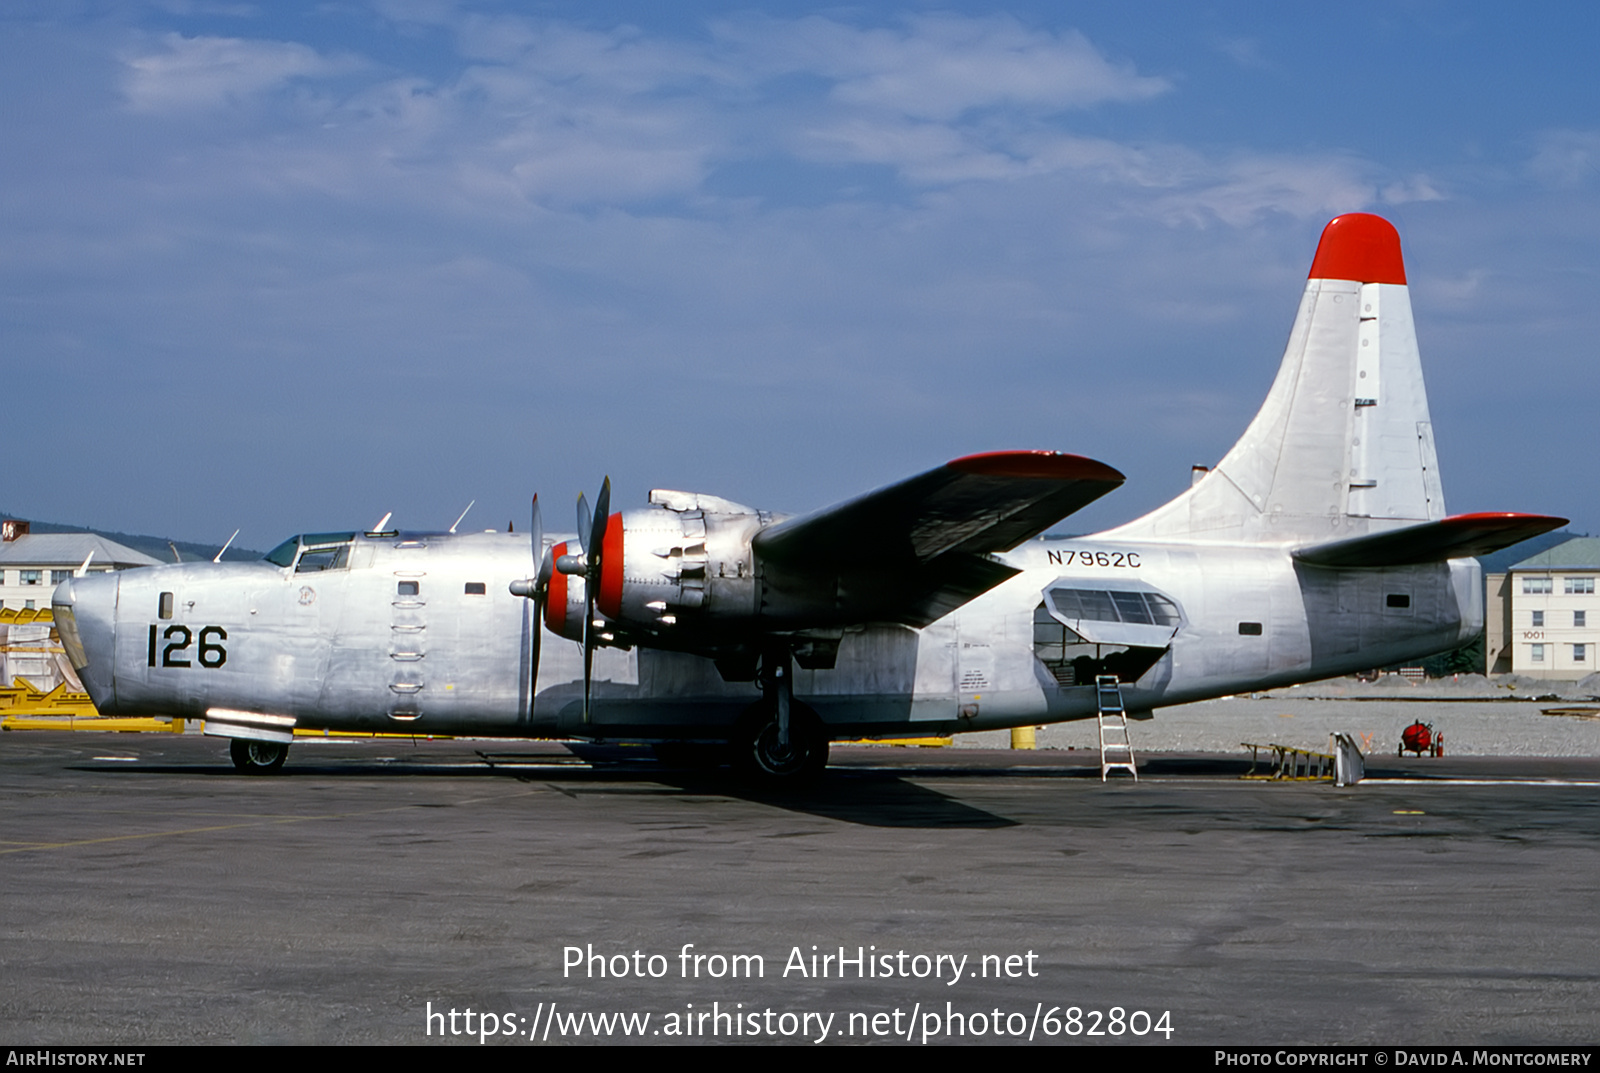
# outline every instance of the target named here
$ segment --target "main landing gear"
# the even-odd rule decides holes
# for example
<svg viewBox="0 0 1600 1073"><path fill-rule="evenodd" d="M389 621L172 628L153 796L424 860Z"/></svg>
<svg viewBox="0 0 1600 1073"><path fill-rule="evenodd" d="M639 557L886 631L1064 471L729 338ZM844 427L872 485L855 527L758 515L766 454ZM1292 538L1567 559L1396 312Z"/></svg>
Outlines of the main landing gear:
<svg viewBox="0 0 1600 1073"><path fill-rule="evenodd" d="M264 774L278 771L283 765L289 748L287 743L234 738L230 742L230 756L235 767L241 772L249 774Z"/></svg>
<svg viewBox="0 0 1600 1073"><path fill-rule="evenodd" d="M783 787L806 785L820 778L828 759L829 741L822 723L814 710L793 698L791 662L788 651L764 659L760 678L764 698L748 708L739 721L733 743L735 770L752 781L768 786Z"/></svg>

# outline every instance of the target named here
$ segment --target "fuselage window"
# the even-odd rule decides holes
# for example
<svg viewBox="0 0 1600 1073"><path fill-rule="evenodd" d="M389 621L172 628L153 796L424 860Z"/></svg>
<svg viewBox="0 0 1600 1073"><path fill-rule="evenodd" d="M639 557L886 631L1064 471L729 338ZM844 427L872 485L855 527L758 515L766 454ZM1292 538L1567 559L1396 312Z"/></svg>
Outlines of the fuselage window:
<svg viewBox="0 0 1600 1073"><path fill-rule="evenodd" d="M420 584L416 581L412 581L402 580L397 583L397 595L402 596L417 596L420 592Z"/></svg>
<svg viewBox="0 0 1600 1073"><path fill-rule="evenodd" d="M161 592L159 596L158 617L163 620L167 620L172 618L174 606L174 594L171 592Z"/></svg>
<svg viewBox="0 0 1600 1073"><path fill-rule="evenodd" d="M1054 607L1067 618L1148 625L1175 626L1182 622L1177 606L1169 599L1151 592L1086 590L1058 588L1049 591Z"/></svg>
<svg viewBox="0 0 1600 1073"><path fill-rule="evenodd" d="M1386 595L1386 606L1389 608L1396 608L1401 609L1410 607L1410 598L1409 594L1398 594L1392 593Z"/></svg>
<svg viewBox="0 0 1600 1073"><path fill-rule="evenodd" d="M464 591L466 595L486 595L486 583L480 582L466 582Z"/></svg>
<svg viewBox="0 0 1600 1073"><path fill-rule="evenodd" d="M1092 684L1099 675L1111 674L1126 682L1136 682L1158 661L1164 651L1164 647L1095 643L1057 620L1042 602L1033 613L1033 653L1061 687ZM1175 604L1158 597L1169 609L1174 624L1180 621ZM1060 608L1064 590L1052 590L1050 594ZM1090 595L1106 597L1107 593L1090 591ZM1119 592L1117 596L1139 595Z"/></svg>
<svg viewBox="0 0 1600 1073"><path fill-rule="evenodd" d="M1260 636L1263 632L1262 624L1258 622L1240 622L1238 625L1238 634L1245 636Z"/></svg>

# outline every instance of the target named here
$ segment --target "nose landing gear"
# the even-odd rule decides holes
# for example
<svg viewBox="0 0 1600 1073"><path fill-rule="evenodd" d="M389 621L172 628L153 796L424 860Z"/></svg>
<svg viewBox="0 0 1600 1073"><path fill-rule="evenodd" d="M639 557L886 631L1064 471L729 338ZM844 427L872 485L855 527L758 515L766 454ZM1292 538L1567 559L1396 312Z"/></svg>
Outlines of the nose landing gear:
<svg viewBox="0 0 1600 1073"><path fill-rule="evenodd" d="M241 772L249 774L265 774L277 771L283 766L287 753L288 743L261 741L233 737L230 742L230 756L235 767Z"/></svg>

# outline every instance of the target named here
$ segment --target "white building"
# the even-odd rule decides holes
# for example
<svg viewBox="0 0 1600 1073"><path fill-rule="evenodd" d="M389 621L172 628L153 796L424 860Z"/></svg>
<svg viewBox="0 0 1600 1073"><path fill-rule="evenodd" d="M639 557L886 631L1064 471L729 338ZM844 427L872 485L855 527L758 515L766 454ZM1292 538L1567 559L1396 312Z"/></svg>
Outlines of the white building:
<svg viewBox="0 0 1600 1073"><path fill-rule="evenodd" d="M1487 576L1485 649L1488 673L1512 673L1547 679L1579 680L1600 670L1600 598L1595 585L1600 576L1600 538L1575 538L1515 564L1506 573Z"/></svg>
<svg viewBox="0 0 1600 1073"><path fill-rule="evenodd" d="M157 564L157 559L92 533L64 533L32 534L26 521L0 520L0 687L10 687L15 677L23 677L36 687L47 690L65 679L77 687L47 614L55 586L70 577L89 558L89 572L103 572Z"/></svg>

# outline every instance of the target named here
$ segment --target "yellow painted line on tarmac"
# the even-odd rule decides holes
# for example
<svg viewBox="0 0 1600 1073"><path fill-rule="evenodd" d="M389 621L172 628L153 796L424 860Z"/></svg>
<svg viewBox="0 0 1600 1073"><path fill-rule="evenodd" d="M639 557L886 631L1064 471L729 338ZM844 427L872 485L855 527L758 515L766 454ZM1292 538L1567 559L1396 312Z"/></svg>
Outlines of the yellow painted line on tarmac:
<svg viewBox="0 0 1600 1073"><path fill-rule="evenodd" d="M839 739L832 743L836 745L847 746L925 747L944 747L952 745L954 738L947 736L868 739Z"/></svg>

